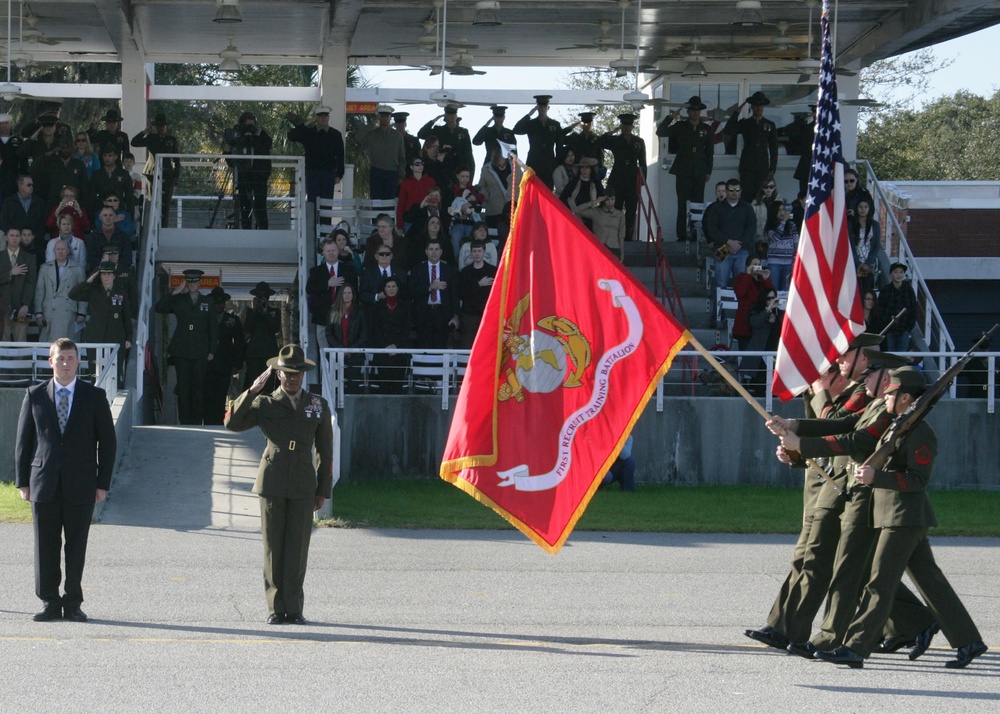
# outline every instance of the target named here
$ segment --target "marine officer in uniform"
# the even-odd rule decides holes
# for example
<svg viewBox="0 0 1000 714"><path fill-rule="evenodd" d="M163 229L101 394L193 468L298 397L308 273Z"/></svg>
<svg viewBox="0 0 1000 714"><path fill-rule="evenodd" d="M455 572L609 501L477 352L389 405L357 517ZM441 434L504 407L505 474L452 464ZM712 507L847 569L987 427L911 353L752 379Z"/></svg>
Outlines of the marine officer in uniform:
<svg viewBox="0 0 1000 714"><path fill-rule="evenodd" d="M134 136L130 142L132 147L147 149L147 157L143 169L143 175L147 178L149 189L153 184L158 154L180 154L179 140L173 135L167 133L167 119L165 114L160 113L155 116L153 123ZM172 196L180 175L180 157L164 159L162 171L162 188L161 227L167 227Z"/></svg>
<svg viewBox="0 0 1000 714"><path fill-rule="evenodd" d="M416 136L409 134L406 130L409 113L402 110L402 112L393 112L391 116L393 123L393 128L402 135L407 168L420 156L421 148L421 142Z"/></svg>
<svg viewBox="0 0 1000 714"><path fill-rule="evenodd" d="M269 305L269 298L276 294L266 281L259 281L250 293L255 299L245 315L243 327L246 338L246 372L243 389L248 389L256 378L266 367L266 361L278 355L281 329L281 316L279 308ZM268 391L272 391L277 385L270 382Z"/></svg>
<svg viewBox="0 0 1000 714"><path fill-rule="evenodd" d="M617 115L621 126L616 130L603 134L598 143L601 149L610 150L614 158L614 163L607 185L615 190L616 200L615 207L626 213L626 240L635 240L635 222L638 199L636 183L639 171L644 177L647 171L646 158L646 147L642 138L633 134L636 115L631 113Z"/></svg>
<svg viewBox="0 0 1000 714"><path fill-rule="evenodd" d="M472 142L468 130L459 126L458 109L456 105L450 104L444 108L444 114L429 121L418 131L418 138L424 141L432 135L438 137L441 154L445 154L444 162L444 174L452 180L459 168L464 168L470 171L470 175L475 175L475 161L472 151ZM446 124L435 126L435 122L443 117Z"/></svg>
<svg viewBox="0 0 1000 714"><path fill-rule="evenodd" d="M743 147L739 164L739 173L744 195L748 202L754 200L765 180L773 178L777 166L778 148L776 124L763 116L764 107L771 103L762 91L757 91L738 107L733 113L724 128L724 133L727 137L734 138L738 135L743 137ZM738 118L743 106L748 104L751 108L751 116L743 119Z"/></svg>
<svg viewBox="0 0 1000 714"><path fill-rule="evenodd" d="M676 235L678 242L690 239L687 226L687 202L703 203L704 199L704 190L713 170L714 151L713 134L709 125L701 121L701 112L707 107L696 94L687 101L687 120L681 120L679 108L667 116L659 125L656 132L657 136L675 140L677 144L677 152L669 173L674 175L677 200Z"/></svg>
<svg viewBox="0 0 1000 714"><path fill-rule="evenodd" d="M556 151L562 145L563 131L560 123L548 116L550 95L535 95L536 106L515 124L513 132L519 135L528 135L529 148L526 163L548 187L553 188L553 172L557 166Z"/></svg>
<svg viewBox="0 0 1000 714"><path fill-rule="evenodd" d="M225 419L225 426L232 431L244 431L259 426L267 441L253 490L259 496L264 552L265 591L269 612L267 624L305 624L303 587L314 511L319 510L332 491L333 446L332 413L325 399L302 389L303 373L314 368L316 364L306 358L300 346L291 344L283 347L251 386L234 401ZM273 372L277 373L280 387L269 394L262 393Z"/></svg>
<svg viewBox="0 0 1000 714"><path fill-rule="evenodd" d="M243 367L246 345L242 323L235 313L225 310L226 304L232 297L220 287L214 287L208 298L214 303L214 309L218 317L218 341L213 360L208 363L205 387L204 412L204 424L219 425L223 423L230 383Z"/></svg>
<svg viewBox="0 0 1000 714"><path fill-rule="evenodd" d="M178 420L182 424L201 424L203 419L203 399L208 362L213 359L218 339L218 322L212 301L199 292L203 271L195 269L184 270L184 280L178 287L158 301L154 308L158 313L175 315L177 324L168 347L168 354L175 368Z"/></svg>
<svg viewBox="0 0 1000 714"><path fill-rule="evenodd" d="M471 141L475 146L485 145L487 157L491 155L494 149L500 149L500 142L509 145L511 149L516 152L516 137L513 130L504 126L507 107L500 105L492 105L490 108L492 112L492 117L477 133Z"/></svg>
<svg viewBox="0 0 1000 714"><path fill-rule="evenodd" d="M962 669L988 650L972 618L934 559L927 536L928 529L937 523L927 492L937 451L937 437L927 421L920 421L902 438L890 430L881 436L877 449L890 439L898 439L895 450L882 468L866 465L858 466L855 476L859 483L871 489L873 527L878 529L871 572L856 615L847 632L844 645L830 652L817 652L817 658L854 668L861 668L877 642L890 612L904 571L908 575L933 612L950 644L957 649L957 658L944 663L946 668ZM902 415L926 389L926 380L922 372L911 366L891 370L889 384L885 391L885 408L893 416Z"/></svg>
<svg viewBox="0 0 1000 714"><path fill-rule="evenodd" d="M133 307L127 292L115 287L115 278L116 264L110 261L104 261L99 264L99 268L84 281L73 287L69 294L69 299L89 303L89 319L83 331L83 341L90 343L119 343L118 370L118 379L123 381L126 362L126 352L131 348Z"/></svg>
<svg viewBox="0 0 1000 714"><path fill-rule="evenodd" d="M594 112L581 112L579 121L569 126L563 130L564 137L563 145L573 151L578 162L583 158L595 158L598 162L598 169L595 173L595 177L603 182L606 172L604 164L604 152L599 146L600 136L593 131ZM572 131L577 127L581 127L579 132Z"/></svg>

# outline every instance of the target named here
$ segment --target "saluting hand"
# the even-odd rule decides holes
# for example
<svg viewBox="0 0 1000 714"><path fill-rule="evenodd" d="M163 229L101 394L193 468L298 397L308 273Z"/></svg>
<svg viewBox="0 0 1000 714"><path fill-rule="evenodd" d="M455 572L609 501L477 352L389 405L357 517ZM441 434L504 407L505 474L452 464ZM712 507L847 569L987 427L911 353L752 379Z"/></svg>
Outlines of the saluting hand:
<svg viewBox="0 0 1000 714"><path fill-rule="evenodd" d="M256 379L251 386L248 392L252 395L259 394L263 389L267 383L273 371L272 367L267 367Z"/></svg>

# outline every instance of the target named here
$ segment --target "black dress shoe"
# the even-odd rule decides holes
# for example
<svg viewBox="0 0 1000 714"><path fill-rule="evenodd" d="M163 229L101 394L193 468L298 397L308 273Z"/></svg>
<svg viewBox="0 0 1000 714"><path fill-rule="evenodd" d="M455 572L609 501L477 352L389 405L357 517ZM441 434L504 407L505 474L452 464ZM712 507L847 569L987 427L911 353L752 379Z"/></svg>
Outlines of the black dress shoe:
<svg viewBox="0 0 1000 714"><path fill-rule="evenodd" d="M78 607L66 609L64 613L64 619L74 622L86 622L88 619L87 615Z"/></svg>
<svg viewBox="0 0 1000 714"><path fill-rule="evenodd" d="M966 667L976 658L982 655L988 651L988 647L981 641L977 641L958 649L957 659L946 662L944 667L952 669L961 669Z"/></svg>
<svg viewBox="0 0 1000 714"><path fill-rule="evenodd" d="M890 637L885 639L874 648L873 653L878 654L889 654L894 653L903 648L913 648L916 644L916 640L912 640L900 637Z"/></svg>
<svg viewBox="0 0 1000 714"><path fill-rule="evenodd" d="M746 629L744 635L768 646L778 649L783 650L790 644L787 638L770 626L766 626L758 630Z"/></svg>
<svg viewBox="0 0 1000 714"><path fill-rule="evenodd" d="M280 614L270 614L265 622L269 625L279 625L285 623L285 617Z"/></svg>
<svg viewBox="0 0 1000 714"><path fill-rule="evenodd" d="M817 648L809 641L807 641L800 643L790 643L787 647L787 651L792 654L808 659L815 659L816 657Z"/></svg>
<svg viewBox="0 0 1000 714"><path fill-rule="evenodd" d="M62 618L62 608L58 605L49 605L33 615L33 620L37 622L43 622L50 621Z"/></svg>
<svg viewBox="0 0 1000 714"><path fill-rule="evenodd" d="M849 648L845 646L841 646L829 652L817 651L816 658L835 664L844 664L851 668L863 668L864 662L864 657Z"/></svg>
<svg viewBox="0 0 1000 714"><path fill-rule="evenodd" d="M917 635L914 645L909 654L909 660L914 661L924 654L929 647L934 636L940 629L938 623L934 622L927 628Z"/></svg>
<svg viewBox="0 0 1000 714"><path fill-rule="evenodd" d="M285 618L285 622L291 624L298 625L302 625L306 624L306 621L302 614L288 614Z"/></svg>

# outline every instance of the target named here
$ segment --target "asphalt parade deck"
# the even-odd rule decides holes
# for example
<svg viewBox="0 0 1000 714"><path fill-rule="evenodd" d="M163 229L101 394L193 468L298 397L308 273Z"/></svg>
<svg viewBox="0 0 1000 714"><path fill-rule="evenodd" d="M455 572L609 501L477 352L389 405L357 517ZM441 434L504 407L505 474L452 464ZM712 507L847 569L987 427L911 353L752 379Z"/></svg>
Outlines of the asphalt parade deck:
<svg viewBox="0 0 1000 714"><path fill-rule="evenodd" d="M316 530L306 585L306 626L266 626L256 499L250 490L262 446L260 433L232 434L221 429L144 427L135 430L108 503L93 529L84 581L88 623L34 623L31 525L2 525L0 647L7 676L1 711L204 712L254 711L425 712L548 711L568 712L809 711L995 711L1000 701L1000 596L997 592L998 539L932 538L937 557L993 650L964 671L945 670L943 665L953 654L941 634L918 663L899 655L872 657L862 671L805 661L745 639L743 629L762 624L787 567L792 536L575 533L560 554L551 557L515 531Z"/></svg>

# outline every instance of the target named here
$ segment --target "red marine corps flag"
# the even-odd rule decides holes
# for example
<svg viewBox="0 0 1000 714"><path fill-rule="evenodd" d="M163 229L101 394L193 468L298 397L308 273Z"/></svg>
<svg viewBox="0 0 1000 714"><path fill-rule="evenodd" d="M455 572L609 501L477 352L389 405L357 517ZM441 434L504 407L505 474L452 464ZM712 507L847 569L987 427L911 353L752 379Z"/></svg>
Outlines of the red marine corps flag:
<svg viewBox="0 0 1000 714"><path fill-rule="evenodd" d="M549 553L558 552L615 459L653 391L689 335L530 170L522 183L521 196L509 238L468 363L441 466L440 476L494 509Z"/></svg>
<svg viewBox="0 0 1000 714"><path fill-rule="evenodd" d="M822 18L822 57L815 132L805 214L777 354L772 392L783 401L801 393L827 369L839 355L845 352L851 340L864 331L864 319L852 249L848 238L841 133L835 74L830 41L829 2L824 2Z"/></svg>

